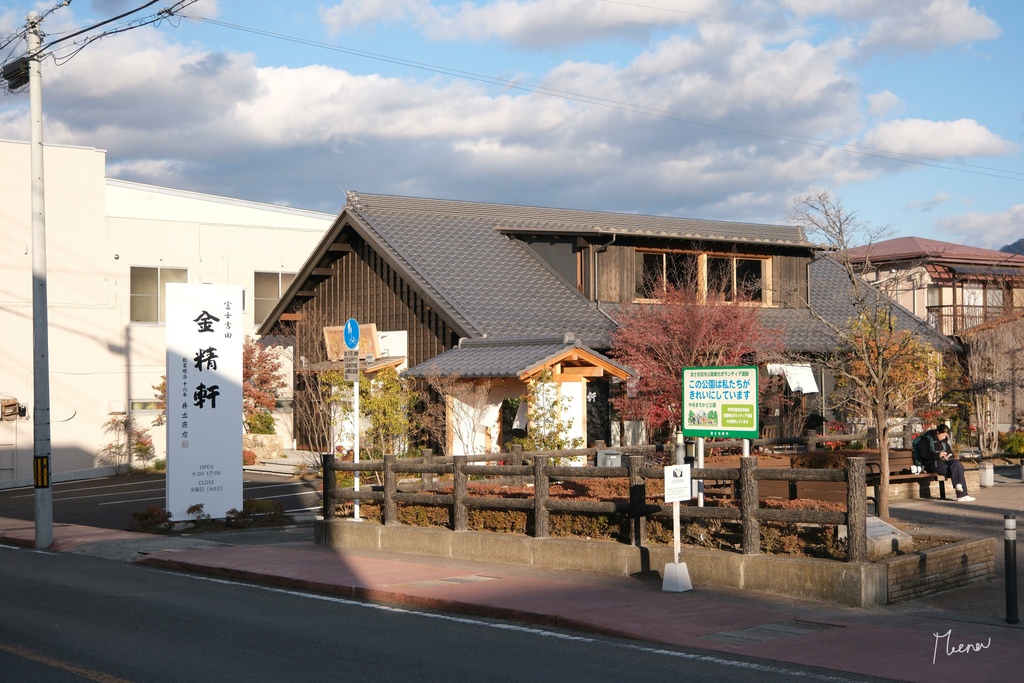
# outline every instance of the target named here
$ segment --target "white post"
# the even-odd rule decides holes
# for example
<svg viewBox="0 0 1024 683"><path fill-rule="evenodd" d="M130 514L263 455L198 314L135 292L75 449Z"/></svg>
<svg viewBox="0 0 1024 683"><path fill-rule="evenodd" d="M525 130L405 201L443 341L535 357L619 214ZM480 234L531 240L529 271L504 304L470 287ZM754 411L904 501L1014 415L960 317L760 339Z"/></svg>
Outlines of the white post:
<svg viewBox="0 0 1024 683"><path fill-rule="evenodd" d="M696 444L696 464L697 468L704 468L704 445L705 441L704 437L697 437ZM698 507L704 507L704 482L703 479L698 482Z"/></svg>
<svg viewBox="0 0 1024 683"><path fill-rule="evenodd" d="M39 55L41 40L39 25L41 18L35 11L28 13L29 91L30 99L31 139L32 278L34 406L33 410L34 436L36 548L49 548L53 541L52 490L50 479L51 429L48 350L48 318L47 271L43 158L43 132L41 78Z"/></svg>
<svg viewBox="0 0 1024 683"><path fill-rule="evenodd" d="M742 457L750 457L750 447L751 443L749 439L742 439Z"/></svg>
<svg viewBox="0 0 1024 683"><path fill-rule="evenodd" d="M359 383L358 379L353 382L354 398L353 396L354 418L354 462L359 464L360 458L360 424ZM359 499L354 499L354 520L360 521L360 503ZM359 493L360 487L360 474L357 469L354 473L354 491Z"/></svg>
<svg viewBox="0 0 1024 683"><path fill-rule="evenodd" d="M674 562L679 565L681 556L680 505L679 501L673 501L673 523L674 553Z"/></svg>

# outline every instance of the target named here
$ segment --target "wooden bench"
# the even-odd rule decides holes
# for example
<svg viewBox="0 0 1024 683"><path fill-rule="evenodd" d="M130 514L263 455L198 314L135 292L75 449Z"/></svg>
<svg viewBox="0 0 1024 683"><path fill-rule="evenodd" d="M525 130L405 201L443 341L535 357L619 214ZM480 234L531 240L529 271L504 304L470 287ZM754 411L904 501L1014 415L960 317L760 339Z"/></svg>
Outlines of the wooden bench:
<svg viewBox="0 0 1024 683"><path fill-rule="evenodd" d="M912 473L913 459L911 450L890 450L888 454L889 462L889 484L900 483L916 482L929 487L932 481L939 481L940 498L946 499L945 482L946 477L935 473L923 472L916 474ZM874 489L874 497L869 497L874 503L877 511L881 478L880 453L865 453L866 484Z"/></svg>

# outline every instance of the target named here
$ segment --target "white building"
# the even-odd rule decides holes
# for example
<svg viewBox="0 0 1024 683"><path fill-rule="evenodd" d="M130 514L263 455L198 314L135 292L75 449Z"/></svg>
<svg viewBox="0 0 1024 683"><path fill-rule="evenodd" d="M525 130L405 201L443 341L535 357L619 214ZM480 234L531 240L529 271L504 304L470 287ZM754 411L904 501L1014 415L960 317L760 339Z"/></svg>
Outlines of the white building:
<svg viewBox="0 0 1024 683"><path fill-rule="evenodd" d="M105 151L89 148L47 145L44 151L51 425L51 470L55 481L99 474L107 468L97 453L109 439L102 428L112 415L129 411L154 437L158 457L165 457L163 429L149 426L159 409L153 388L164 374L163 284L170 282L242 285L244 292L245 333L252 335L334 219L334 215L126 182L105 177ZM0 488L32 483L33 427L32 241L29 143L0 141L0 399L26 407L25 417L7 415L0 423Z"/></svg>

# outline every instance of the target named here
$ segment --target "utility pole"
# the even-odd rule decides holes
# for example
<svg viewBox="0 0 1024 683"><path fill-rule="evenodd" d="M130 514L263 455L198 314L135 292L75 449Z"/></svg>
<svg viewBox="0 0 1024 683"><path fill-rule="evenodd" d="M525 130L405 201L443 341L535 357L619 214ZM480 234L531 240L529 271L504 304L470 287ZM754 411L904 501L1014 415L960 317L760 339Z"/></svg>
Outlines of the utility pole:
<svg viewBox="0 0 1024 683"><path fill-rule="evenodd" d="M47 269L46 248L42 104L41 79L39 54L41 44L40 15L33 11L28 14L28 57L30 100L31 142L32 280L34 407L32 416L34 428L34 452L33 465L35 489L36 548L46 548L53 544L53 518L50 470L51 440L48 335Z"/></svg>

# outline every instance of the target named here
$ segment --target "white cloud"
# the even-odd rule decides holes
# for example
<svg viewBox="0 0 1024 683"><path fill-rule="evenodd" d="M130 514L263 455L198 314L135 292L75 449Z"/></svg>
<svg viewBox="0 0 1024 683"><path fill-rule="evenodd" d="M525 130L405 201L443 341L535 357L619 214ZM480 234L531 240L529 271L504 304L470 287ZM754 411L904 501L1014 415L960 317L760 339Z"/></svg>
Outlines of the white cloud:
<svg viewBox="0 0 1024 683"><path fill-rule="evenodd" d="M340 3L327 8L321 7L318 12L321 20L330 33L335 34L353 30L367 25L384 24L409 20L419 24L422 17L434 14L430 0L344 0Z"/></svg>
<svg viewBox="0 0 1024 683"><path fill-rule="evenodd" d="M1024 237L1024 203L1012 206L1003 212L991 213L973 212L947 217L937 222L938 229L950 237L952 241L993 249L997 249Z"/></svg>
<svg viewBox="0 0 1024 683"><path fill-rule="evenodd" d="M899 96L887 90L882 91L868 96L868 109L870 113L875 116L881 116L891 111L899 106L901 102Z"/></svg>
<svg viewBox="0 0 1024 683"><path fill-rule="evenodd" d="M951 195L945 192L941 192L932 197L931 199L923 201L916 201L908 202L904 208L913 211L927 212L946 203L951 199Z"/></svg>
<svg viewBox="0 0 1024 683"><path fill-rule="evenodd" d="M792 11L800 18L815 16L832 15L865 28L857 34L865 36L869 42L865 47L871 49L870 43L878 43L873 47L912 48L926 49L997 38L1001 31L997 23L967 0L782 0L782 4Z"/></svg>
<svg viewBox="0 0 1024 683"><path fill-rule="evenodd" d="M481 3L443 3L436 6L428 0L345 0L337 5L321 10L321 20L332 33L352 30L364 25L409 21L431 39L446 41L479 41L498 38L522 47L552 46L616 35L646 35L651 28L689 24L700 14L711 13L722 4L720 0L691 0L684 2L665 0L647 5L643 3L608 3L591 0L499 0Z"/></svg>
<svg viewBox="0 0 1024 683"><path fill-rule="evenodd" d="M725 21L699 22L694 28L650 44L623 65L593 59L561 62L531 82L594 99L578 101L430 75L424 78L359 75L325 65L260 68L253 54L204 50L196 44L177 43L178 33L144 28L93 44L62 67L46 63L46 141L108 149L111 175L171 186L334 211L343 199L337 186L366 190L540 204L715 216L739 220L779 220L792 196L811 186L864 182L884 171L877 159L845 153L823 140L857 141L903 153L946 157L1006 153L1013 146L975 121L892 120L865 133L865 120L899 106L900 97L887 89L866 97L848 66L857 48L851 39L781 41L773 29ZM653 25L645 12L608 2L556 0L434 6L423 0L350 0L322 11L322 20L341 30L384 19L417 23L433 31L466 29L466 35L522 40L548 31L552 42L566 31L580 37L615 29L614 12L630 11L634 28ZM27 117L15 97L0 104L0 137L27 138ZM707 5L677 4L694 12Z"/></svg>
<svg viewBox="0 0 1024 683"><path fill-rule="evenodd" d="M982 156L996 156L1006 154L1016 149L1016 145L1000 137L972 119L961 119L953 121L934 121L919 119L904 119L883 123L868 131L864 139L868 147L904 155L909 155L940 159Z"/></svg>

